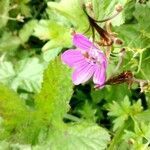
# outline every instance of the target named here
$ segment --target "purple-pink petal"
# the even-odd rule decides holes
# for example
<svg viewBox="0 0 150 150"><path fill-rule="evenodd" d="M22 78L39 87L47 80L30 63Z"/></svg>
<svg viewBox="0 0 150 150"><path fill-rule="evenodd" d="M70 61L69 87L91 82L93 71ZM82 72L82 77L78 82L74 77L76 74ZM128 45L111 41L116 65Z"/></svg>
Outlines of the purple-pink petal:
<svg viewBox="0 0 150 150"><path fill-rule="evenodd" d="M71 67L72 67L76 64L75 63L81 62L80 61L84 60L84 57L79 50L75 50L71 49L66 51L61 55L61 60L66 64Z"/></svg>
<svg viewBox="0 0 150 150"><path fill-rule="evenodd" d="M96 87L100 88L103 87L106 79L106 78L107 58L106 58L105 54L96 47L89 39L84 36L80 34L74 34L73 37L73 42L76 47L76 49L70 49L64 52L61 56L62 61L69 66L73 68L74 68L74 72L72 76L73 83L76 85L87 82L89 79L93 77L93 81L96 86Z"/></svg>
<svg viewBox="0 0 150 150"><path fill-rule="evenodd" d="M93 78L93 82L97 85L102 86L104 84L106 77L106 75L105 70L106 72L105 64L101 64L101 66L97 65L94 67L96 67Z"/></svg>
<svg viewBox="0 0 150 150"><path fill-rule="evenodd" d="M73 83L76 85L80 85L79 84L87 82L93 75L94 71L94 69L95 69L93 65L86 63L84 65L80 67L75 70L72 76Z"/></svg>
<svg viewBox="0 0 150 150"><path fill-rule="evenodd" d="M89 61L88 63L85 59L83 59L77 62L75 62L75 65L73 67L74 69L84 67L82 66L86 66L89 65Z"/></svg>
<svg viewBox="0 0 150 150"><path fill-rule="evenodd" d="M73 42L75 46L83 51L88 51L92 48L96 48L96 46L94 46L94 44L90 41L89 40L89 39L84 36L80 34L75 34L73 37Z"/></svg>
<svg viewBox="0 0 150 150"><path fill-rule="evenodd" d="M103 52L98 50L99 49L97 49L99 57L99 60L101 61L101 65L102 63L106 69L107 66L107 59Z"/></svg>

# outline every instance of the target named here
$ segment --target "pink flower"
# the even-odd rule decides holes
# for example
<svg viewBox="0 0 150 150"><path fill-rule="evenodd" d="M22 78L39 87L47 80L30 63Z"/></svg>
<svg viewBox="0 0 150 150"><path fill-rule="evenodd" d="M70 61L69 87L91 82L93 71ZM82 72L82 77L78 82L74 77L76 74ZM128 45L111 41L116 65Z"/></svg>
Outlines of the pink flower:
<svg viewBox="0 0 150 150"><path fill-rule="evenodd" d="M70 67L74 68L74 71L72 75L72 79L74 84L77 85L87 82L89 79L93 78L93 81L96 86L97 87L101 87L104 85L106 78L106 73L107 61L106 57L103 52L98 49L91 41L84 36L80 34L74 34L73 37L73 42L76 47L76 49L70 49L64 52L61 57L62 61Z"/></svg>

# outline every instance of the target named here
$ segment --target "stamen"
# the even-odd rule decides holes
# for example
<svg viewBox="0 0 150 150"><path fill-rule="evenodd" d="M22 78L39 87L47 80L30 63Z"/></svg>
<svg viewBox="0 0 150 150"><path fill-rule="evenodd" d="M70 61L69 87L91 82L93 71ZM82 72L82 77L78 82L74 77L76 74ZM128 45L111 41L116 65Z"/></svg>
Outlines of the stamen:
<svg viewBox="0 0 150 150"><path fill-rule="evenodd" d="M86 53L83 53L83 55L85 58L89 58L89 56L88 52L84 52Z"/></svg>

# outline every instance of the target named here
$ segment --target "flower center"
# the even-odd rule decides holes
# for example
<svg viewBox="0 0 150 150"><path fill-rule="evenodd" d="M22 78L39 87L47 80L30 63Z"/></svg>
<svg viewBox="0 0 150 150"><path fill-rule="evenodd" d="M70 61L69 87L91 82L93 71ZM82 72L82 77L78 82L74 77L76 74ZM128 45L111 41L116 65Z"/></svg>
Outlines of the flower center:
<svg viewBox="0 0 150 150"><path fill-rule="evenodd" d="M83 55L87 61L93 64L101 64L101 60L100 62L101 59L99 54L97 50L92 49L92 50L87 51L89 52L84 52Z"/></svg>

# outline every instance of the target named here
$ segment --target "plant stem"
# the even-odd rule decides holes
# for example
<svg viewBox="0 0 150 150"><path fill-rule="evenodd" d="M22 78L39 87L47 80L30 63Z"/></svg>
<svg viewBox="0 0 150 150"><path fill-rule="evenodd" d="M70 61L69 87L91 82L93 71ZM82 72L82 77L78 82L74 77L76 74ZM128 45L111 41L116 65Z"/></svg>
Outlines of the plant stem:
<svg viewBox="0 0 150 150"><path fill-rule="evenodd" d="M139 63L137 72L135 73L139 73L140 69L141 71L142 60L142 56L143 52L141 52L140 55Z"/></svg>
<svg viewBox="0 0 150 150"><path fill-rule="evenodd" d="M115 150L115 148L118 142L120 141L122 134L123 133L125 128L127 124L125 123L126 124L122 125L123 126L119 129L118 130L115 134L115 135L112 140L107 150Z"/></svg>
<svg viewBox="0 0 150 150"><path fill-rule="evenodd" d="M79 118L70 114L67 114L63 117L66 119L68 119L75 122L79 122L81 120Z"/></svg>
<svg viewBox="0 0 150 150"><path fill-rule="evenodd" d="M5 16L1 15L0 14L0 18L11 20L16 21L18 20L15 18Z"/></svg>

